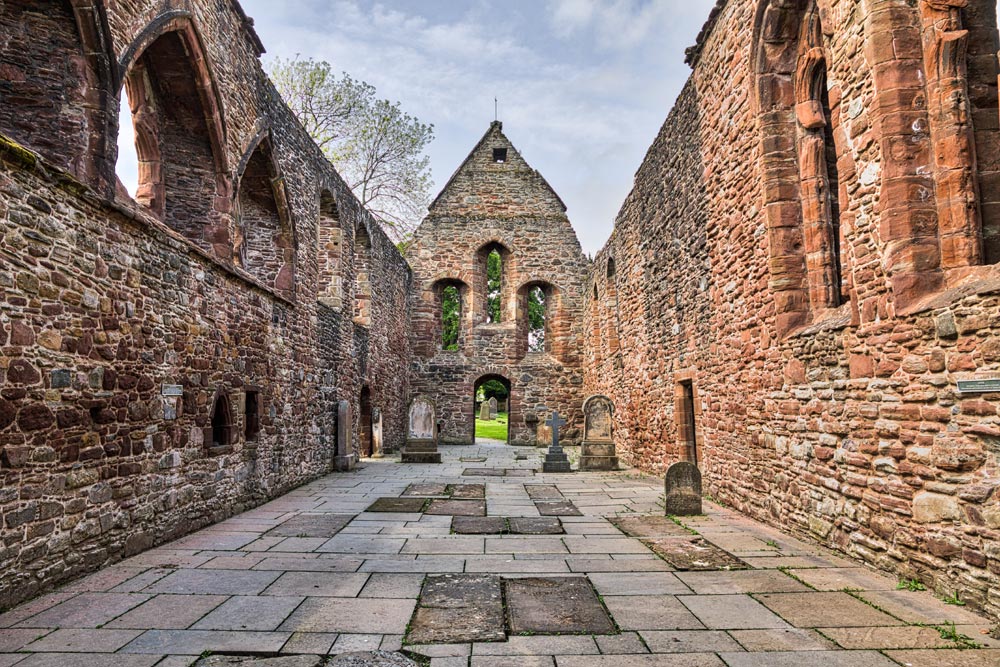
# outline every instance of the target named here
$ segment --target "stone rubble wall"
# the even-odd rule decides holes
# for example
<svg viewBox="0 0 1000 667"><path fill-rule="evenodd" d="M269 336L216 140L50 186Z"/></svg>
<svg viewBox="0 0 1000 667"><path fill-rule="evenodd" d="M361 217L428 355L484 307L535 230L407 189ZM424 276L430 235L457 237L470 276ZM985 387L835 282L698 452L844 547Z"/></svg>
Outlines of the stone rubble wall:
<svg viewBox="0 0 1000 667"><path fill-rule="evenodd" d="M613 235L595 261L588 289L598 288L597 302L585 310L586 393L604 393L615 399L617 452L625 461L655 474L687 455L679 438L675 400L678 382L691 379L695 388L699 464L709 496L748 515L811 537L875 566L922 582L996 617L1000 612L1000 393L958 394L956 380L1000 373L1000 268L984 265L953 270L955 247L934 245L935 185L920 91L922 62L917 3L821 1L833 89L843 133L838 139L838 165L847 204L843 212L850 301L836 310L812 312L799 326L782 327L783 303L776 299L775 255L796 250L794 237L777 236L766 215L762 146L772 150L790 136L763 136L756 89L754 28L761 19L756 1L732 0L720 4L692 57L693 74L636 175L635 187L619 213ZM992 110L976 114L982 128L997 128L996 88L992 89ZM616 304L607 299L606 261L614 257ZM616 321L620 351L611 351L607 322ZM794 172L776 187L797 188ZM997 40L994 15L988 35Z"/></svg>
<svg viewBox="0 0 1000 667"><path fill-rule="evenodd" d="M337 400L351 400L357 421L361 387L370 385L373 405L383 411L386 444L399 447L405 425L409 268L394 245L362 207L278 97L260 67L258 42L234 2L216 0L183 2L117 2L106 16L112 32L105 37L119 60L152 25L187 11L201 37L221 103L231 181L242 158L262 133L268 135L287 198L287 220L294 230L292 290L279 292L174 231L122 195L112 202L104 175L77 168L97 142L70 142L83 158L39 154L7 138L7 127L0 127L0 608L5 608L71 578L169 540L263 502L330 470L336 445ZM356 228L365 227L373 245L367 279L377 302L368 327L353 323L353 309L318 304L317 268L319 201L324 190L336 201L340 246L353 249ZM227 447L209 451L212 407L220 393L230 400L233 438ZM356 275L352 251L337 260L342 304L354 304ZM260 393L260 434L247 441L243 398L249 389ZM164 396L165 385L179 385L181 397Z"/></svg>

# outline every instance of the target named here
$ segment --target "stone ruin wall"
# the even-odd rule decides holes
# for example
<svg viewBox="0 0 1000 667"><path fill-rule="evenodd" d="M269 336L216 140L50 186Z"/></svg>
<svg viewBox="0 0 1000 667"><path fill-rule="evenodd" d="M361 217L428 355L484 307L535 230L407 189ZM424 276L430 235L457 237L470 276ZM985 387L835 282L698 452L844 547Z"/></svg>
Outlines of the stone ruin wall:
<svg viewBox="0 0 1000 667"><path fill-rule="evenodd" d="M932 150L933 141L968 130L934 105L926 112L920 25L933 8L923 2L819 2L827 33L832 104L839 98L838 169L848 204L843 213L849 303L835 309L814 309L788 289L805 282L796 254L808 240L794 222L801 209L795 157L776 172L770 159L795 143L775 122L776 99L788 95L788 77L756 98L754 26L767 21L755 1L731 0L719 4L694 56L692 76L638 172L611 239L595 261L588 289L599 290L591 309L585 308L587 391L611 395L618 414L616 441L622 459L656 474L690 454L678 425L677 383L691 379L695 388L698 459L710 497L749 515L811 537L873 565L922 582L996 616L1000 611L1000 418L1000 394L957 394L956 379L988 376L1000 369L1000 269L962 258L969 245L944 225L957 217L930 165L969 172L969 150ZM973 1L964 17L980 44L970 44L969 87L983 163L961 185L979 177L979 209L988 225L997 182L983 177L997 151L996 56L996 20L991 3ZM615 258L614 299L608 299L607 258ZM616 321L617 353L606 333Z"/></svg>
<svg viewBox="0 0 1000 667"><path fill-rule="evenodd" d="M486 375L502 376L512 383L509 424L511 443L533 445L546 434L544 423L553 409L568 420L560 439L573 444L582 437L582 376L580 307L587 261L557 195L527 163L504 136L500 124L495 122L431 207L406 254L414 271L411 378L411 395L426 394L435 400L442 443L471 444L474 432L473 393L476 380ZM522 287L539 280L557 288L556 305L547 304L547 352L528 352ZM458 351L442 351L439 292L436 287L442 279L462 282L462 311ZM499 323L485 323L485 256L478 251L492 243L500 243L509 253L503 261L502 315ZM493 162L493 148L507 148L505 163Z"/></svg>
<svg viewBox="0 0 1000 667"><path fill-rule="evenodd" d="M0 68L15 87L0 88L0 106L22 102L43 127L27 127L0 113L0 202L0 608L8 607L62 581L169 540L257 504L329 471L335 446L337 400L352 400L356 421L361 385L370 385L373 405L383 409L386 444L396 448L402 443L405 413L409 268L280 101L258 64L259 44L235 3L226 2L117 2L104 23L96 5L75 1L86 47L63 37L81 32L69 24L42 61L8 42L0 45ZM228 172L219 181L238 189L238 166L263 136L283 181L282 219L296 240L283 261L295 268L292 285L268 284L233 265L232 247L187 238L113 192L119 61L167 26L191 25L201 38L210 85L216 88ZM63 82L70 87L85 79L94 114L84 119L60 115L79 106L75 89L53 98L49 108L31 106L49 98L15 85L35 82L33 69L51 62L72 64ZM371 247L366 282L376 302L366 326L354 323L356 229L366 228ZM209 452L204 443L216 394L230 398L233 436L229 447ZM255 441L245 439L244 391L259 391L260 432ZM323 190L337 203L325 238L338 241L318 247L319 203ZM212 216L232 232L236 227L232 191L216 199ZM183 387L172 419L173 400L161 395L164 384ZM318 261L340 280L317 287ZM8 3L0 18L9 21L24 3ZM73 18L54 9L47 16ZM318 292L337 297L317 302Z"/></svg>

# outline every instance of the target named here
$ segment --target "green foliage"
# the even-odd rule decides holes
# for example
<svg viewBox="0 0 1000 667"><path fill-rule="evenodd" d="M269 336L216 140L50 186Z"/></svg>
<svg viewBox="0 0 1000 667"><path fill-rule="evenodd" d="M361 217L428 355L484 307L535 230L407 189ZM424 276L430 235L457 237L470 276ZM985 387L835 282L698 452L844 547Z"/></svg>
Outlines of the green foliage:
<svg viewBox="0 0 1000 667"><path fill-rule="evenodd" d="M442 292L442 350L457 351L458 347L461 307L461 299L459 289L452 285L447 285Z"/></svg>
<svg viewBox="0 0 1000 667"><path fill-rule="evenodd" d="M492 250L487 257L487 323L493 323L500 322L501 316L502 261L501 256L497 250Z"/></svg>
<svg viewBox="0 0 1000 667"><path fill-rule="evenodd" d="M268 72L276 88L307 131L334 165L363 205L369 209L397 241L407 239L425 213L430 199L431 176L428 157L424 151L433 138L433 127L402 111L399 104L377 99L375 88L344 73L336 75L328 62L296 58L288 60L277 58L268 63Z"/></svg>
<svg viewBox="0 0 1000 667"><path fill-rule="evenodd" d="M945 604L959 606L964 606L967 604L960 599L958 591L952 594L953 595L942 597L941 599Z"/></svg>
<svg viewBox="0 0 1000 667"><path fill-rule="evenodd" d="M920 582L914 579L904 579L899 581L896 587L897 590L920 591L926 590L926 587Z"/></svg>
<svg viewBox="0 0 1000 667"><path fill-rule="evenodd" d="M505 400L508 396L508 391L503 383L496 379L492 379L483 383L480 387L479 393L481 397L480 400L487 400L492 397L498 400Z"/></svg>

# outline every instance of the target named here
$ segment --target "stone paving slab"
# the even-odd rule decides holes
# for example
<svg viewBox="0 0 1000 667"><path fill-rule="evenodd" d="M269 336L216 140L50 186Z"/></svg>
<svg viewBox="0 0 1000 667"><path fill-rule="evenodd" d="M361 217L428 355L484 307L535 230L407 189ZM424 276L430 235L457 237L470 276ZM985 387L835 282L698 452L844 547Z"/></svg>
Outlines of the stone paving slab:
<svg viewBox="0 0 1000 667"><path fill-rule="evenodd" d="M687 595L676 597L686 607L708 628L726 630L787 628L789 624L757 601L747 595Z"/></svg>
<svg viewBox="0 0 1000 667"><path fill-rule="evenodd" d="M449 496L448 489L448 485L444 483L413 483L408 486L401 495L405 497L445 497Z"/></svg>
<svg viewBox="0 0 1000 667"><path fill-rule="evenodd" d="M506 636L504 624L502 591L500 578L493 575L469 574L428 576L424 583L417 608L405 641L413 644L436 643L457 643L477 641L502 641Z"/></svg>
<svg viewBox="0 0 1000 667"><path fill-rule="evenodd" d="M731 630L728 634L748 651L759 652L775 651L779 652L792 651L824 651L836 649L837 645L812 630L797 628L781 628L777 629L751 630Z"/></svg>
<svg viewBox="0 0 1000 667"><path fill-rule="evenodd" d="M38 653L26 657L21 661L22 655L18 656L17 667L151 667L155 664L161 667L169 667L161 662L162 655L133 655L78 653ZM186 667L190 663L185 663L182 667ZM16 663L6 663L11 665Z"/></svg>
<svg viewBox="0 0 1000 667"><path fill-rule="evenodd" d="M353 519L353 515L322 513L305 513L293 517L264 533L268 536L288 537L331 538L346 526Z"/></svg>
<svg viewBox="0 0 1000 667"><path fill-rule="evenodd" d="M803 667L807 666L824 667L899 667L893 661L874 651L817 651L806 654L799 652L737 653L719 653L720 656L728 667Z"/></svg>
<svg viewBox="0 0 1000 667"><path fill-rule="evenodd" d="M690 653L688 654L642 655L624 656L556 656L556 667L724 667L724 663L714 653Z"/></svg>
<svg viewBox="0 0 1000 667"><path fill-rule="evenodd" d="M433 499L425 511L428 515L476 516L486 516L486 504L485 500L455 500Z"/></svg>
<svg viewBox="0 0 1000 667"><path fill-rule="evenodd" d="M71 652L112 653L124 646L141 634L143 630L107 629L58 629L25 647L26 651L47 652Z"/></svg>
<svg viewBox="0 0 1000 667"><path fill-rule="evenodd" d="M676 577L696 593L703 594L725 594L779 592L806 592L810 590L807 586L780 571L772 570L736 570L734 571L686 571L677 573Z"/></svg>
<svg viewBox="0 0 1000 667"><path fill-rule="evenodd" d="M477 517L455 516L452 525L452 532L458 534L500 534L505 532L507 523L506 519L502 517Z"/></svg>
<svg viewBox="0 0 1000 667"><path fill-rule="evenodd" d="M324 632L372 634L392 633L403 634L417 601L413 600L359 598L309 597L279 627L280 631L301 632Z"/></svg>
<svg viewBox="0 0 1000 667"><path fill-rule="evenodd" d="M562 534L565 532L561 522L558 517L511 517L509 520L509 531L514 534L529 535L547 535Z"/></svg>
<svg viewBox="0 0 1000 667"><path fill-rule="evenodd" d="M15 627L80 628L95 628L103 625L120 615L146 601L151 596L143 594L83 593L73 598L55 605L19 623Z"/></svg>
<svg viewBox="0 0 1000 667"><path fill-rule="evenodd" d="M643 596L603 596L604 602L618 626L624 630L682 630L705 629L704 625L673 595L645 595Z"/></svg>
<svg viewBox="0 0 1000 667"><path fill-rule="evenodd" d="M582 512L569 500L556 501L537 501L534 503L538 513L542 516L583 516Z"/></svg>
<svg viewBox="0 0 1000 667"><path fill-rule="evenodd" d="M427 499L423 498L413 498L407 497L403 498L381 497L371 504L365 511L371 513L418 513L423 512L428 503Z"/></svg>
<svg viewBox="0 0 1000 667"><path fill-rule="evenodd" d="M844 649L927 649L956 648L958 643L943 638L940 632L935 628L916 626L895 626L897 627L845 628L819 628L818 631L835 642Z"/></svg>
<svg viewBox="0 0 1000 667"><path fill-rule="evenodd" d="M589 578L599 594L604 595L659 595L666 594L675 595L692 593L691 589L687 586L672 573L664 572L608 572L589 574Z"/></svg>
<svg viewBox="0 0 1000 667"><path fill-rule="evenodd" d="M619 516L608 520L626 535L633 537L650 537L654 538L671 537L685 537L691 534L690 531L669 518L664 516Z"/></svg>
<svg viewBox="0 0 1000 667"><path fill-rule="evenodd" d="M157 629L186 629L228 599L225 595L182 595L164 594L154 597L108 623L103 627L114 628Z"/></svg>
<svg viewBox="0 0 1000 667"><path fill-rule="evenodd" d="M692 536L681 538L645 539L641 542L678 570L733 570L750 568L748 564L725 551L715 546L703 538Z"/></svg>
<svg viewBox="0 0 1000 667"><path fill-rule="evenodd" d="M953 651L931 650L891 650L886 652L888 656L906 667L995 667L1000 664L1000 650L969 650Z"/></svg>
<svg viewBox="0 0 1000 667"><path fill-rule="evenodd" d="M589 581L583 577L531 577L516 579L505 579L504 584L510 629L513 634L560 634L567 633L610 634L615 632L615 628Z"/></svg>
<svg viewBox="0 0 1000 667"><path fill-rule="evenodd" d="M161 655L172 654L199 655L207 651L218 652L259 652L276 653L287 640L290 634L286 632L251 632L188 630L148 630L121 649L126 653L153 654Z"/></svg>
<svg viewBox="0 0 1000 667"><path fill-rule="evenodd" d="M532 500L559 500L563 499L563 495L559 490L557 486L553 484L524 484L524 488L528 496Z"/></svg>
<svg viewBox="0 0 1000 667"><path fill-rule="evenodd" d="M481 484L452 484L448 486L452 499L475 499L480 500L486 498L485 490L485 486Z"/></svg>
<svg viewBox="0 0 1000 667"><path fill-rule="evenodd" d="M693 653L704 652L737 651L742 650L740 644L724 631L714 630L681 630L673 631L651 630L644 630L639 632L651 652L656 653Z"/></svg>
<svg viewBox="0 0 1000 667"><path fill-rule="evenodd" d="M285 572L277 579L262 593L262 597L277 596L299 596L336 597L356 597L367 582L369 575L365 573L292 572Z"/></svg>
<svg viewBox="0 0 1000 667"><path fill-rule="evenodd" d="M811 628L828 627L863 627L901 625L902 622L886 614L843 592L809 592L805 593L768 593L755 595L757 599L794 626Z"/></svg>

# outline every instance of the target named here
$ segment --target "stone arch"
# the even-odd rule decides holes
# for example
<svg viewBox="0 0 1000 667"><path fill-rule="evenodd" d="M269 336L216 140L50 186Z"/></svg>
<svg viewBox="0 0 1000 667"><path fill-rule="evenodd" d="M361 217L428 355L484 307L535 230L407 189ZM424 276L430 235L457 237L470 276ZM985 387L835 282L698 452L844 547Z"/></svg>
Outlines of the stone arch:
<svg viewBox="0 0 1000 667"><path fill-rule="evenodd" d="M491 368L486 372L479 373L472 382L473 394L472 406L473 412L473 416L472 443L476 442L475 426L476 408L476 395L480 386L488 381L495 380L503 384L507 392L507 434L506 443L511 443L512 431L511 427L514 422L512 418L515 413L515 401L514 397L513 384L508 375L498 369Z"/></svg>
<svg viewBox="0 0 1000 667"><path fill-rule="evenodd" d="M474 295L473 314L476 324L498 324L510 321L512 312L510 293L511 278L514 274L513 259L514 255L509 245L492 238L481 243L475 252L473 275L473 289ZM500 258L500 272L498 284L495 275L492 281L488 273L490 258L494 253Z"/></svg>
<svg viewBox="0 0 1000 667"><path fill-rule="evenodd" d="M103 4L92 0L9 0L0 6L0 33L6 36L0 47L0 130L107 196L113 192L117 126L114 99L118 84L111 36Z"/></svg>
<svg viewBox="0 0 1000 667"><path fill-rule="evenodd" d="M230 451L234 442L234 427L235 422L229 398L225 391L219 388L214 395L209 414L209 425L204 431L204 439L205 447L209 454L220 454Z"/></svg>
<svg viewBox="0 0 1000 667"><path fill-rule="evenodd" d="M370 273L371 269L371 255L372 249L371 238L365 223L360 221L355 225L354 246L354 269L355 273L354 286L354 301L353 318L355 323L366 327L371 325L372 317L372 286Z"/></svg>
<svg viewBox="0 0 1000 667"><path fill-rule="evenodd" d="M317 238L318 267L317 274L318 283L317 290L318 299L323 305L339 310L343 305L342 261L343 231L337 201L330 189L324 188L320 193L318 205Z"/></svg>
<svg viewBox="0 0 1000 667"><path fill-rule="evenodd" d="M468 284L459 279L438 279L432 286L435 317L435 337L437 350L451 351L461 351L464 346L466 331L465 322L468 302L471 291ZM450 312L446 310L447 302L451 299L457 299L457 313L453 314L454 322L446 322ZM449 331L454 327L453 341L451 336L445 337L446 327Z"/></svg>
<svg viewBox="0 0 1000 667"><path fill-rule="evenodd" d="M839 98L827 94L827 61L820 10L815 0L764 0L759 7L752 55L757 84L755 102L761 130L761 167L764 183L764 208L768 225L771 278L779 332L784 333L807 322L814 313L839 306L845 296L843 286L844 268L840 224L841 201L846 191L840 182L837 161L840 145Z"/></svg>
<svg viewBox="0 0 1000 667"><path fill-rule="evenodd" d="M266 129L259 132L249 144L240 162L235 197L236 224L234 235L234 261L257 280L287 298L291 298L295 279L295 256L296 244L285 185L275 154L275 149L270 131Z"/></svg>
<svg viewBox="0 0 1000 667"><path fill-rule="evenodd" d="M119 65L134 125L139 166L139 184L134 198L137 202L183 236L217 257L228 260L232 258L229 223L231 185L226 152L226 132L221 100L200 36L188 12L174 11L159 16L130 44Z"/></svg>
<svg viewBox="0 0 1000 667"><path fill-rule="evenodd" d="M569 342L569 325L562 311L561 298L561 290L552 283L541 279L533 279L520 284L516 291L517 315L517 355L522 357L530 352L543 352L557 358L562 358ZM543 327L541 335L543 342L539 349L532 349L532 330L531 314L529 310L532 292L541 291L543 298Z"/></svg>

